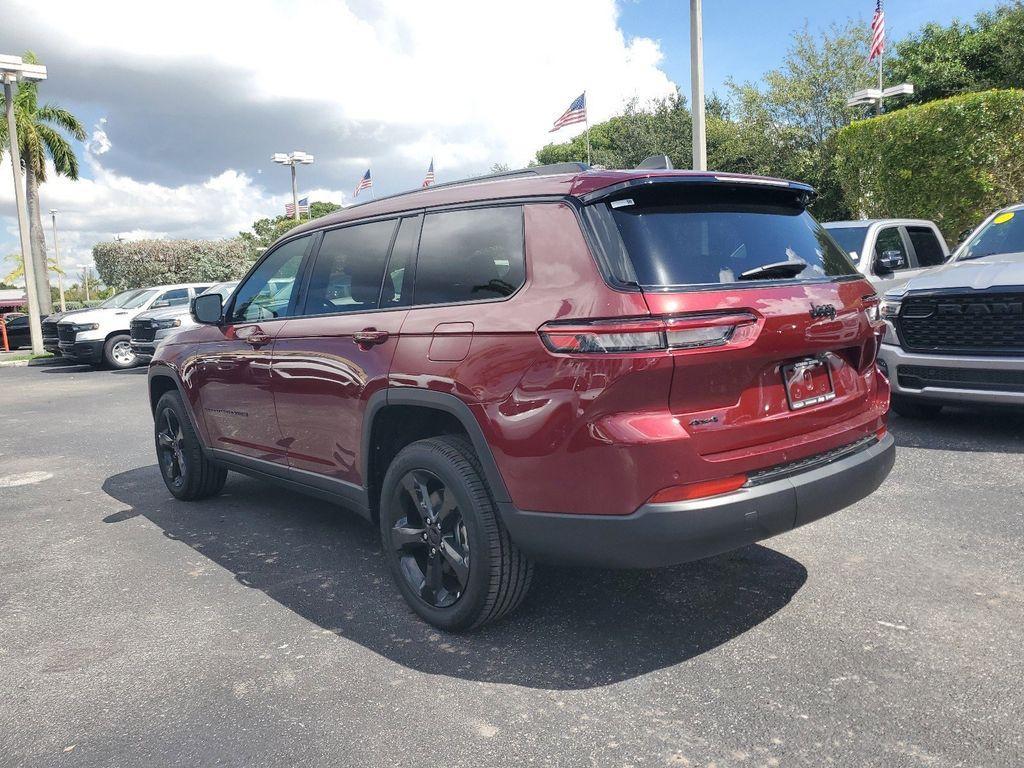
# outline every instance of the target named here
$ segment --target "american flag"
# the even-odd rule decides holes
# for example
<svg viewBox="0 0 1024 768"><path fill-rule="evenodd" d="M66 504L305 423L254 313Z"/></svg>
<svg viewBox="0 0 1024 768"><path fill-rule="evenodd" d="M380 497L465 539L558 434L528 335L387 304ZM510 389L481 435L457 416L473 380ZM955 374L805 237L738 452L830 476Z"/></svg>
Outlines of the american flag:
<svg viewBox="0 0 1024 768"><path fill-rule="evenodd" d="M298 206L300 215L304 213L309 214L309 202L308 197L298 200ZM293 217L295 214L295 207L294 203L287 203L285 207L286 216Z"/></svg>
<svg viewBox="0 0 1024 768"><path fill-rule="evenodd" d="M433 159L431 159L430 163L425 176L422 186L423 188L427 188L435 182L435 176Z"/></svg>
<svg viewBox="0 0 1024 768"><path fill-rule="evenodd" d="M885 16L882 4L882 0L876 0L876 9L871 23L872 37L871 46L868 61L872 61L877 57L881 57L884 51L885 45Z"/></svg>
<svg viewBox="0 0 1024 768"><path fill-rule="evenodd" d="M566 126L587 121L585 92L574 100L567 110L556 120L552 129L548 132L554 132Z"/></svg>
<svg viewBox="0 0 1024 768"><path fill-rule="evenodd" d="M353 195L356 198L361 190L372 188L372 182L370 169L368 168L355 188Z"/></svg>

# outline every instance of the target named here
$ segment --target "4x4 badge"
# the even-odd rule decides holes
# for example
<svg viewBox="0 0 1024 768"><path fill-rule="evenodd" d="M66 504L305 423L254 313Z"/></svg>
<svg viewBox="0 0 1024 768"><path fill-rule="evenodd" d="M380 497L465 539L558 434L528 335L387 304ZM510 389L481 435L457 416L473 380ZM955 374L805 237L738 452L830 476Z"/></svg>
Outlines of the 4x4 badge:
<svg viewBox="0 0 1024 768"><path fill-rule="evenodd" d="M831 304L816 305L812 304L809 313L812 318L824 318L835 319L836 315L836 308Z"/></svg>

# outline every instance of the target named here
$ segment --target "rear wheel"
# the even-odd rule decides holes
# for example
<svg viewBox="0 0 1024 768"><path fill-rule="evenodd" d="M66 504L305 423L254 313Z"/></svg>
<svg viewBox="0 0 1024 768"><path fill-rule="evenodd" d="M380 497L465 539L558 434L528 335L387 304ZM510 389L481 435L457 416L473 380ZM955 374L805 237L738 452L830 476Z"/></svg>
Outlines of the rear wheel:
<svg viewBox="0 0 1024 768"><path fill-rule="evenodd" d="M418 441L404 448L389 466L382 485L380 523L384 554L393 577L405 600L419 616L441 629L453 631L471 629L497 619L516 608L524 598L532 577L532 564L511 540L498 515L474 449L467 439L453 435Z"/></svg>
<svg viewBox="0 0 1024 768"><path fill-rule="evenodd" d="M179 394L175 391L164 394L157 403L154 426L156 450L162 477L168 490L178 499L188 501L201 499L218 494L226 482L227 470L213 463L205 457Z"/></svg>
<svg viewBox="0 0 1024 768"><path fill-rule="evenodd" d="M116 369L124 369L131 368L138 364L139 359L132 349L130 343L130 334L112 336L104 345L103 354L104 362L110 367Z"/></svg>
<svg viewBox="0 0 1024 768"><path fill-rule="evenodd" d="M920 400L906 398L895 394L891 396L891 406L892 410L902 417L912 419L929 419L938 416L942 409L941 404Z"/></svg>

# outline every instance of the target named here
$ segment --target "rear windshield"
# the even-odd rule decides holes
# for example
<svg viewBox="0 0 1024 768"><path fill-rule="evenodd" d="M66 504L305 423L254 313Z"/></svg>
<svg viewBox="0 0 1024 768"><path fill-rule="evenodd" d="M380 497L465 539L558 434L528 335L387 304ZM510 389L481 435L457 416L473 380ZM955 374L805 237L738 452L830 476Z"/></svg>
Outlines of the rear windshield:
<svg viewBox="0 0 1024 768"><path fill-rule="evenodd" d="M855 258L860 258L868 227L864 226L841 226L831 227L825 224L824 227L828 233L840 246L846 253L856 254Z"/></svg>
<svg viewBox="0 0 1024 768"><path fill-rule="evenodd" d="M1024 252L1024 209L1015 211L1005 211L997 215L983 227L968 241L961 246L956 255L956 260L968 260L998 254Z"/></svg>
<svg viewBox="0 0 1024 768"><path fill-rule="evenodd" d="M618 281L654 287L763 281L808 281L857 274L849 257L795 199L793 191L738 188L717 184L656 186L629 190L586 209L604 252L607 266Z"/></svg>

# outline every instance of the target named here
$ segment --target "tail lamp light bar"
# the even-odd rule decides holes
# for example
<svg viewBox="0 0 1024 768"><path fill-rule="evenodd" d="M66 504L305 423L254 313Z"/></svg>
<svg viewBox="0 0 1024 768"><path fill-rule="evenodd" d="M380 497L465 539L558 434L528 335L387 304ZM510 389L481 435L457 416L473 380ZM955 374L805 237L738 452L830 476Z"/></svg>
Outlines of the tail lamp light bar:
<svg viewBox="0 0 1024 768"><path fill-rule="evenodd" d="M673 316L566 322L555 321L546 324L538 330L546 347L553 352L579 354L603 354L705 348L723 346L729 342L738 328L756 323L756 316L746 312L702 313Z"/></svg>

